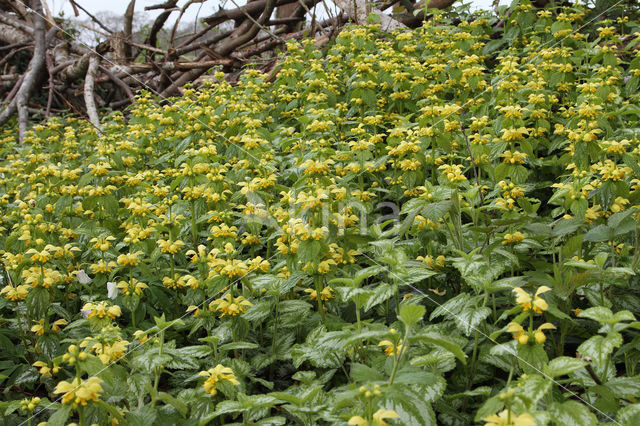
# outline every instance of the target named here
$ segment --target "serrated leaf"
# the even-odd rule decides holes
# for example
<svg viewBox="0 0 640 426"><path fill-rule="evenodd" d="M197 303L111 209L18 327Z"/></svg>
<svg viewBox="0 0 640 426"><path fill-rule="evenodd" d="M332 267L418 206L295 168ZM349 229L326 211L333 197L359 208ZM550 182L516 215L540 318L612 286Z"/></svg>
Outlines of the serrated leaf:
<svg viewBox="0 0 640 426"><path fill-rule="evenodd" d="M71 413L72 408L71 405L63 405L52 415L51 415L47 421L47 426L65 426L68 419Z"/></svg>
<svg viewBox="0 0 640 426"><path fill-rule="evenodd" d="M613 318L612 310L606 307L598 306L596 307L592 307L584 310L579 313L577 317L583 318L587 318L595 321L606 324L610 323Z"/></svg>
<svg viewBox="0 0 640 426"><path fill-rule="evenodd" d="M404 305L400 307L399 318L408 326L414 325L418 323L423 317L426 312L426 308L421 305Z"/></svg>
<svg viewBox="0 0 640 426"><path fill-rule="evenodd" d="M244 349L255 349L259 347L259 345L254 343L246 342L232 342L226 344L220 345L219 350L222 351L226 351Z"/></svg>
<svg viewBox="0 0 640 426"><path fill-rule="evenodd" d="M357 382L369 382L380 381L384 380L384 377L379 370L374 369L366 365L359 363L353 363L351 367L350 374L351 378Z"/></svg>
<svg viewBox="0 0 640 426"><path fill-rule="evenodd" d="M436 425L435 415L429 403L410 387L406 386L401 390L395 390L384 395L380 402L379 406L387 410L393 410L400 416L396 420L398 424L411 425L419 425L423 426Z"/></svg>
<svg viewBox="0 0 640 426"><path fill-rule="evenodd" d="M462 311L454 315L453 318L456 325L466 336L470 336L473 332L477 331L479 327L491 313L491 309L487 307L476 308L470 307L465 307Z"/></svg>
<svg viewBox="0 0 640 426"><path fill-rule="evenodd" d="M587 363L584 361L576 358L561 356L550 361L547 368L547 374L554 378L560 376L565 375L584 367Z"/></svg>
<svg viewBox="0 0 640 426"><path fill-rule="evenodd" d="M612 332L605 336L597 335L591 337L585 341L578 347L578 351L582 356L591 358L596 365L603 366L608 358L612 353L615 348L622 345L622 336L618 333Z"/></svg>
<svg viewBox="0 0 640 426"><path fill-rule="evenodd" d="M469 294L465 293L461 293L435 308L430 315L429 320L432 321L436 318L443 316L449 317L453 315L453 313L458 311L468 303L471 298Z"/></svg>
<svg viewBox="0 0 640 426"><path fill-rule="evenodd" d="M363 307L364 311L368 311L374 307L384 302L390 298L395 294L395 286L385 283L377 285L372 295L367 300Z"/></svg>
<svg viewBox="0 0 640 426"><path fill-rule="evenodd" d="M442 334L434 332L426 332L428 333L423 333L413 336L411 340L416 340L438 346L448 351L454 355L461 362L466 366L466 355L463 351L461 347Z"/></svg>
<svg viewBox="0 0 640 426"><path fill-rule="evenodd" d="M568 426L593 426L597 425L597 417L584 405L575 401L567 401L563 403L554 402L549 406L548 410L557 424Z"/></svg>

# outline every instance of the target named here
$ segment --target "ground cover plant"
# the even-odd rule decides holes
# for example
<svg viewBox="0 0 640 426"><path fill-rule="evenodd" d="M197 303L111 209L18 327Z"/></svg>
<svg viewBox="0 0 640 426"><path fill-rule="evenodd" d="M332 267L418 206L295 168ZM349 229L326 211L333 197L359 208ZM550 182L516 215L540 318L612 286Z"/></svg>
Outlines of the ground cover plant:
<svg viewBox="0 0 640 426"><path fill-rule="evenodd" d="M1 130L0 192L2 268L0 312L0 408L5 424L249 424L452 425L639 424L640 417L638 253L640 189L639 25L622 6L596 12L579 5L539 10L524 0L513 4L499 26L489 15L436 14L419 29L382 33L375 25L346 27L325 51L304 42L290 43L275 80L250 69L234 87L217 74L218 81L161 105L144 93L126 114L114 113L103 119L103 134L79 118L53 118L32 128L21 145L14 125Z"/></svg>

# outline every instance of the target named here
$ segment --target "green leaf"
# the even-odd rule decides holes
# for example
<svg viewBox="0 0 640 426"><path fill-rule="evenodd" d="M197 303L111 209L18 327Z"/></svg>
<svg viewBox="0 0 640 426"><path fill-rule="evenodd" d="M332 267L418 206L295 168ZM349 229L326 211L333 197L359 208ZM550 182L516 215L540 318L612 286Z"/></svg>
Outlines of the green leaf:
<svg viewBox="0 0 640 426"><path fill-rule="evenodd" d="M134 411L127 412L125 415L126 420L130 426L147 426L155 423L156 419L158 415L157 411L149 405L146 405Z"/></svg>
<svg viewBox="0 0 640 426"><path fill-rule="evenodd" d="M634 376L632 377L618 377L608 381L605 385L613 394L617 398L623 398L631 400L635 399L640 397L640 376Z"/></svg>
<svg viewBox="0 0 640 426"><path fill-rule="evenodd" d="M583 318L587 318L600 323L609 324L613 318L613 314L610 308L600 306L592 307L584 310L579 313L577 317Z"/></svg>
<svg viewBox="0 0 640 426"><path fill-rule="evenodd" d="M28 315L32 318L43 318L45 315L50 303L49 293L47 289L41 286L38 286L31 290L28 295L25 301L27 307L27 311Z"/></svg>
<svg viewBox="0 0 640 426"><path fill-rule="evenodd" d="M520 383L518 385L515 390L517 397L525 402L528 411L534 411L537 403L549 393L553 384L552 380L551 380L538 374L530 374Z"/></svg>
<svg viewBox="0 0 640 426"><path fill-rule="evenodd" d="M185 404L166 392L158 392L158 399L172 406L185 418L188 412L188 408Z"/></svg>
<svg viewBox="0 0 640 426"><path fill-rule="evenodd" d="M526 345L518 344L518 362L523 371L528 374L539 374L543 371L548 361L548 357L543 345L535 344L527 344Z"/></svg>
<svg viewBox="0 0 640 426"><path fill-rule="evenodd" d="M47 420L47 426L65 426L68 419L71 413L72 408L71 405L63 405Z"/></svg>
<svg viewBox="0 0 640 426"><path fill-rule="evenodd" d="M548 375L554 378L560 376L565 375L584 367L587 363L583 360L565 356L561 356L550 361L546 371Z"/></svg>
<svg viewBox="0 0 640 426"><path fill-rule="evenodd" d="M426 308L421 305L405 305L400 308L400 312L399 316L403 323L407 326L411 326L416 324L422 319L426 312Z"/></svg>
<svg viewBox="0 0 640 426"><path fill-rule="evenodd" d="M112 405L105 402L106 401L99 400L94 402L95 405L110 413L113 417L123 424L127 424L127 423L125 419L118 409Z"/></svg>
<svg viewBox="0 0 640 426"><path fill-rule="evenodd" d="M363 307L364 311L368 311L374 307L384 302L390 298L394 295L396 290L394 286L387 283L383 283L376 286L373 294L367 300Z"/></svg>
<svg viewBox="0 0 640 426"><path fill-rule="evenodd" d="M604 225L598 225L587 232L584 237L584 242L601 242L610 240L611 236L611 230L608 226Z"/></svg>
<svg viewBox="0 0 640 426"><path fill-rule="evenodd" d="M395 386L382 397L378 406L383 409L396 411L400 418L394 419L396 423L404 425L415 425L428 426L437 424L435 416L430 403L426 402L424 396L419 394L416 389L420 388L403 385L401 386Z"/></svg>
<svg viewBox="0 0 640 426"><path fill-rule="evenodd" d="M491 313L491 309L487 307L474 308L472 307L465 307L461 312L452 314L455 324L466 336L470 336L473 332L478 330L478 328Z"/></svg>
<svg viewBox="0 0 640 426"><path fill-rule="evenodd" d="M477 422L479 422L483 419L499 412L503 409L504 405L503 400L499 398L499 395L495 395L485 401L483 405L479 408L474 419Z"/></svg>
<svg viewBox="0 0 640 426"><path fill-rule="evenodd" d="M584 405L575 401L567 401L563 403L554 402L549 406L548 410L552 416L556 424L567 426L594 426L598 424L596 416Z"/></svg>
<svg viewBox="0 0 640 426"><path fill-rule="evenodd" d="M597 366L603 366L608 358L612 353L615 348L621 346L623 341L622 336L616 332L611 332L606 336L596 335L583 342L578 348L578 353L585 357L590 357Z"/></svg>
<svg viewBox="0 0 640 426"><path fill-rule="evenodd" d="M439 333L433 332L426 332L428 333L423 333L413 336L410 340L416 340L438 346L452 353L462 364L466 365L466 355L463 351L461 347L457 344L451 341L451 339Z"/></svg>
<svg viewBox="0 0 640 426"><path fill-rule="evenodd" d="M246 342L233 342L231 343L224 344L219 347L220 352L221 351L226 351L244 349L255 349L259 347L259 345L254 343Z"/></svg>
<svg viewBox="0 0 640 426"><path fill-rule="evenodd" d="M351 367L350 375L353 380L357 382L371 382L380 381L384 380L384 377L379 370L374 369L364 364L358 363L353 363Z"/></svg>
<svg viewBox="0 0 640 426"><path fill-rule="evenodd" d="M468 293L461 293L435 308L430 315L429 320L432 321L436 318L443 316L448 317L452 316L470 301L471 297Z"/></svg>
<svg viewBox="0 0 640 426"><path fill-rule="evenodd" d="M618 411L616 418L619 423L624 426L631 426L635 425L640 424L640 403L629 405L622 408Z"/></svg>

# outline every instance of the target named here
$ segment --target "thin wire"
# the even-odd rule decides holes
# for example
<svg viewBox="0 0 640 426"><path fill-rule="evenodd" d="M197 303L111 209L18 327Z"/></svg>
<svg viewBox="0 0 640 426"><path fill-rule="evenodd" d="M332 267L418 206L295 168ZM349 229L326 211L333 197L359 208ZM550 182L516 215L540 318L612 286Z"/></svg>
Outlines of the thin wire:
<svg viewBox="0 0 640 426"><path fill-rule="evenodd" d="M218 136L222 137L231 144L237 147L255 160L259 161L260 160L248 152L242 147L232 142L224 135L213 129L206 123L197 119L203 125ZM624 1L625 0L620 0L603 11L595 17L576 30L576 32L579 31L598 18ZM141 346L144 343L141 343L132 349L128 349L126 353L121 358L105 367L96 374L99 374L107 369L112 365L116 364L119 360L124 358L134 350ZM103 55L100 54L81 40L80 43L84 45L103 59L115 66L115 63L111 61ZM441 307L443 305L435 301L428 295L416 288L410 284L407 284L412 288L422 294L437 305ZM143 86L153 91L153 89L133 75L128 73L127 74L132 78ZM607 415L579 397L582 401L602 414L606 417L610 419ZM37 13L21 0L15 0L20 3L33 13ZM49 408L62 398L62 396L51 402L50 405L42 409L45 410ZM504 78L496 80L495 85L512 75L516 73L515 72L505 76ZM34 414L19 425L21 426L25 424L37 415ZM553 46L557 45L570 36L566 36L559 39ZM488 91L488 89L486 89L471 100L475 100ZM453 113L450 113L441 118L440 121L436 122L434 125L443 121ZM444 310L449 314L457 318L459 318L456 314L445 308ZM59 26L55 26L66 34L71 35ZM518 359L530 365L529 363L515 355L514 356ZM190 313L189 311L177 319L181 319ZM164 100L169 99L161 95L158 96ZM376 263L375 261L365 254L364 256ZM269 260L276 256L278 254L276 253L268 259ZM196 101L193 101L189 106L195 105ZM233 285L241 279L239 279L230 284ZM525 63L526 63L536 58L535 56ZM205 303L215 296L213 296L204 302ZM42 17L45 18L43 14L37 14ZM559 384L563 389L567 389L565 387ZM540 48L547 43L543 43L539 48ZM79 386L74 389L72 390L77 390ZM611 421L620 424L614 420ZM181 112L185 112L184 108ZM555 379L553 383L557 383ZM493 88L493 85L488 86ZM162 331L167 330L165 329L161 330ZM154 335L157 335L160 331L159 332ZM275 168L271 171L275 170Z"/></svg>

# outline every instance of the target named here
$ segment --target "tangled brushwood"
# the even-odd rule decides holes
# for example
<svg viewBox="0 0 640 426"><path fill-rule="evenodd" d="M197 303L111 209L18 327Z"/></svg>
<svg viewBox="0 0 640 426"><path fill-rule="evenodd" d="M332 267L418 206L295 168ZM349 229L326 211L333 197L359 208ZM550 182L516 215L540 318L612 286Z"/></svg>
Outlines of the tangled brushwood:
<svg viewBox="0 0 640 426"><path fill-rule="evenodd" d="M86 114L93 124L99 128L98 108L120 109L131 104L137 91L141 89L149 90L161 99L180 94L186 84L198 86L209 77L211 69L222 68L233 82L247 64L259 65L264 72L273 72L280 52L287 41L311 37L319 47L323 45L349 20L365 24L370 13L378 18L384 30L419 26L425 17L426 0L404 2L393 17L382 12L397 4L397 0L377 5L366 0L336 0L332 8L321 0L256 0L240 6L232 0L234 7L225 9L227 2L215 13L202 19L189 31L180 28L181 19L190 8L202 7L207 0L190 0L185 3L173 0L145 7L145 11L162 11L148 28L134 33L134 12L137 0L131 0L123 14L122 30L111 28L83 7L80 0L68 0L75 11L75 16L88 15L92 27L84 29L93 33L100 42L89 45L77 36L79 31L73 20L53 16L43 0L0 0L0 88L5 104L0 112L0 126L17 113L23 140L29 115L47 118L53 113L70 110L77 114ZM430 0L427 7L438 9L449 7L456 0ZM173 23L169 21L170 16L177 17ZM318 19L320 13L327 19Z"/></svg>
<svg viewBox="0 0 640 426"><path fill-rule="evenodd" d="M141 93L126 113L112 112L100 120L101 131L81 118L55 116L26 130L22 143L15 120L0 130L0 296L0 412L6 424L167 424L532 425L636 425L640 423L640 286L640 134L640 24L633 8L623 1L598 9L575 5L539 9L524 0L501 10L502 15L439 12L418 28L381 31L379 25L348 26L323 50L310 39L288 42L276 75L249 68L231 85L222 72L162 104L149 92Z"/></svg>

